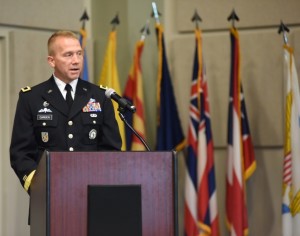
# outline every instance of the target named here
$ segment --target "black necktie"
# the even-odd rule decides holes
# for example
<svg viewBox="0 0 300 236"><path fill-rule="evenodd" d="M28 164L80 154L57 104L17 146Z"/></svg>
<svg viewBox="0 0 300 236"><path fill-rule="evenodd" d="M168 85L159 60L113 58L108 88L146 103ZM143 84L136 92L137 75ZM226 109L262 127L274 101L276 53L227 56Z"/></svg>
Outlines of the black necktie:
<svg viewBox="0 0 300 236"><path fill-rule="evenodd" d="M66 96L66 101L68 105L69 109L70 109L73 103L73 99L71 93L72 88L70 84L66 84L65 89L67 91Z"/></svg>

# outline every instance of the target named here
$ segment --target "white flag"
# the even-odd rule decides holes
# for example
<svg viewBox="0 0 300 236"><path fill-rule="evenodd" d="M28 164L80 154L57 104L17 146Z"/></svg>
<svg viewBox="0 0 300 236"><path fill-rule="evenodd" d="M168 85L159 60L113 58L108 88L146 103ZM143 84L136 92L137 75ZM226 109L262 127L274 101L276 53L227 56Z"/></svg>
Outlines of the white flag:
<svg viewBox="0 0 300 236"><path fill-rule="evenodd" d="M285 126L284 162L283 173L283 191L282 214L282 224L283 236L300 236L300 103L298 77L294 61L293 49L285 44L284 49L284 54L285 78L287 85L286 103Z"/></svg>

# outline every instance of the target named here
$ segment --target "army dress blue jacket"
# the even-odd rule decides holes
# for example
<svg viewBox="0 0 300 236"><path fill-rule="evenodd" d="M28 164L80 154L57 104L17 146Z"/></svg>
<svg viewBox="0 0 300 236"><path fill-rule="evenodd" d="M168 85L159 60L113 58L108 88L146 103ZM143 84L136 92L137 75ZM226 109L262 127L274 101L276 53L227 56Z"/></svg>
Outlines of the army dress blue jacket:
<svg viewBox="0 0 300 236"><path fill-rule="evenodd" d="M74 101L70 111L64 98L56 84L54 78L52 77L48 80L31 88L20 91L15 116L10 149L10 158L11 164L23 187L27 177L32 171L36 169L42 155L45 150L50 151L89 151L120 150L122 143L111 100L105 96L105 92L97 86L89 82L78 79Z"/></svg>

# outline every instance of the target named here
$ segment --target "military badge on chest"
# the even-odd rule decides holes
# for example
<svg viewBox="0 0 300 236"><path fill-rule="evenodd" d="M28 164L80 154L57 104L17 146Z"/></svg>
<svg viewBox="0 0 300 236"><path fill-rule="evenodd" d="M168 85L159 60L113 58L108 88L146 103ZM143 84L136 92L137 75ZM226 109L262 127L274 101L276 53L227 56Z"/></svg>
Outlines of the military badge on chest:
<svg viewBox="0 0 300 236"><path fill-rule="evenodd" d="M52 110L48 108L50 104L46 101L44 101L42 105L44 107L38 110L37 119L39 121L43 121L42 125L45 126L47 126L47 121L52 121L53 119L53 117ZM49 134L50 133L42 131L44 132L41 132L41 140L45 143L47 143L49 140Z"/></svg>
<svg viewBox="0 0 300 236"><path fill-rule="evenodd" d="M46 101L44 101L43 103L43 107L45 107L41 109L37 112L42 113L52 113L52 110L46 107L50 106L48 105L50 104Z"/></svg>
<svg viewBox="0 0 300 236"><path fill-rule="evenodd" d="M45 108L43 108L38 111L37 120L43 120L47 121L48 120L52 120L53 118L52 113L51 115L52 111L52 110L46 107L50 106L48 105L50 104L46 101L43 102L43 107Z"/></svg>
<svg viewBox="0 0 300 236"><path fill-rule="evenodd" d="M46 143L49 141L49 137L48 132L41 132L41 137L43 142Z"/></svg>
<svg viewBox="0 0 300 236"><path fill-rule="evenodd" d="M94 129L92 129L89 133L89 139L95 139L97 136L97 131Z"/></svg>
<svg viewBox="0 0 300 236"><path fill-rule="evenodd" d="M101 112L101 107L99 102L96 102L96 100L92 98L90 98L90 99L86 106L83 107L82 111L85 112Z"/></svg>

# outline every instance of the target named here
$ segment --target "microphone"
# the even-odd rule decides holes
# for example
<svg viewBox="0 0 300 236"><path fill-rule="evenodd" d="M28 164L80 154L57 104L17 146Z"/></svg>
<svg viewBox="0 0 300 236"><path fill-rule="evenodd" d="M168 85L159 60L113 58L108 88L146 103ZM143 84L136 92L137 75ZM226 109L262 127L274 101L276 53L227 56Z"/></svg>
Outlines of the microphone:
<svg viewBox="0 0 300 236"><path fill-rule="evenodd" d="M115 90L111 88L107 88L105 92L106 97L109 98L113 99L114 101L118 103L120 107L124 108L132 112L133 114L136 110L136 107L133 105L128 101L124 98L120 97L115 91Z"/></svg>

